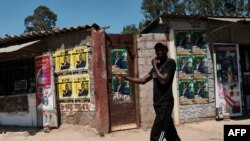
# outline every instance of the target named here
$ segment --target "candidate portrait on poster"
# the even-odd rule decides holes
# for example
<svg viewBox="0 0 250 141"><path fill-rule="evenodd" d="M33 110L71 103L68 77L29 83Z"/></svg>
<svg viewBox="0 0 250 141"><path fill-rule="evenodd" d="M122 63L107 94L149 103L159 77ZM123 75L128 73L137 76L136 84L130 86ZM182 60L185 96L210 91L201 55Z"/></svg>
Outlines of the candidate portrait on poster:
<svg viewBox="0 0 250 141"><path fill-rule="evenodd" d="M65 83L64 86L65 86L62 94L63 97L71 97L72 93L72 84L70 83ZM70 87L71 87L71 88L70 89Z"/></svg>
<svg viewBox="0 0 250 141"><path fill-rule="evenodd" d="M178 55L177 58L177 66L178 74L178 78L183 79L192 79L193 77L193 57L190 55Z"/></svg>
<svg viewBox="0 0 250 141"><path fill-rule="evenodd" d="M78 61L76 63L76 68L84 68L86 65L86 59L85 54L81 53L79 55Z"/></svg>
<svg viewBox="0 0 250 141"><path fill-rule="evenodd" d="M115 69L127 69L128 65L127 58L127 50L125 49L112 49L111 52L111 58L112 68Z"/></svg>
<svg viewBox="0 0 250 141"><path fill-rule="evenodd" d="M73 78L73 97L77 98L78 100L82 100L82 98L85 98L89 96L90 95L90 91L89 76L88 74L82 74L84 75L80 74L82 75L74 75Z"/></svg>
<svg viewBox="0 0 250 141"><path fill-rule="evenodd" d="M72 51L71 59L72 67L70 68L75 69L86 69L88 66L88 48L85 46L81 46L79 47L75 47Z"/></svg>
<svg viewBox="0 0 250 141"><path fill-rule="evenodd" d="M175 42L177 49L185 49L183 50L187 49L190 50L192 47L192 37L191 39L192 35L191 32L187 31L176 31L175 37L176 39L176 44Z"/></svg>
<svg viewBox="0 0 250 141"><path fill-rule="evenodd" d="M208 60L207 55L194 55L193 58L193 68L194 68L193 72L194 76L192 76L196 79L207 79L208 71Z"/></svg>
<svg viewBox="0 0 250 141"><path fill-rule="evenodd" d="M182 80L180 81L179 82L179 96L182 98L193 99L194 97L194 89L193 82L190 80Z"/></svg>
<svg viewBox="0 0 250 141"><path fill-rule="evenodd" d="M89 87L88 84L89 86L88 82L81 82L81 87L82 88L78 89L78 97L84 96L88 96L89 91Z"/></svg>
<svg viewBox="0 0 250 141"><path fill-rule="evenodd" d="M208 46L206 40L206 35L205 31L194 31L192 35L193 41L192 46L193 44L193 49L207 49Z"/></svg>
<svg viewBox="0 0 250 141"><path fill-rule="evenodd" d="M194 70L194 73L205 73L208 71L205 69L208 69L204 67L207 65L203 63L205 63L204 58L205 57L200 57L198 56L194 58L194 68L193 66Z"/></svg>
<svg viewBox="0 0 250 141"><path fill-rule="evenodd" d="M129 84L129 82L125 80L123 80L119 77L117 75L113 75L112 78L112 84L113 100L115 102L131 102L131 92Z"/></svg>
<svg viewBox="0 0 250 141"><path fill-rule="evenodd" d="M53 54L54 61L55 65L55 70L56 72L70 69L71 65L71 49L66 49L68 50L63 50L55 51Z"/></svg>
<svg viewBox="0 0 250 141"><path fill-rule="evenodd" d="M208 98L208 84L206 79L202 79L200 80L195 80L194 84L195 94L196 97L204 98Z"/></svg>
<svg viewBox="0 0 250 141"><path fill-rule="evenodd" d="M70 68L70 57L68 56L63 56L63 63L62 61L60 68L62 69L60 70L65 70Z"/></svg>
<svg viewBox="0 0 250 141"><path fill-rule="evenodd" d="M59 95L59 99L63 99L72 97L72 78L69 76L60 76L62 77L58 77L57 86L57 91Z"/></svg>

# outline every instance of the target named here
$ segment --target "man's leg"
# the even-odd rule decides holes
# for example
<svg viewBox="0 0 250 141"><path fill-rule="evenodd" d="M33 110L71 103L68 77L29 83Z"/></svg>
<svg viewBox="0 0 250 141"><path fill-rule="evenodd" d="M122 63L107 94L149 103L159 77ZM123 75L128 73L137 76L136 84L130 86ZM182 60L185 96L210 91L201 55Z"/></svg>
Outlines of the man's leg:
<svg viewBox="0 0 250 141"><path fill-rule="evenodd" d="M164 113L163 111L164 115L163 120L163 126L164 124L163 130L165 131L165 135L164 136L167 140L168 141L181 141L177 133L172 117L173 103L168 103L164 108Z"/></svg>
<svg viewBox="0 0 250 141"><path fill-rule="evenodd" d="M166 131L165 137L167 140L168 141L181 141L181 139L179 137L174 124L173 121L172 116L169 121L169 125Z"/></svg>
<svg viewBox="0 0 250 141"><path fill-rule="evenodd" d="M153 126L152 127L150 137L150 141L161 141L163 140L165 135L164 126L164 112L165 106L163 105L159 106L155 106L154 108L156 113L156 115Z"/></svg>

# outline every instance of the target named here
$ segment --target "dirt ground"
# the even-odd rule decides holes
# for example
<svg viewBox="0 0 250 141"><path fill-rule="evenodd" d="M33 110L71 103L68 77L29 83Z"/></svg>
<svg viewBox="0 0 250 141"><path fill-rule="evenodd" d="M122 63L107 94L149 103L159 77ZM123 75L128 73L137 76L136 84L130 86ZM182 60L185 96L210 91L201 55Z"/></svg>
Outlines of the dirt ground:
<svg viewBox="0 0 250 141"><path fill-rule="evenodd" d="M63 124L57 129L52 129L49 133L45 133L40 129L32 129L28 128L26 129L22 128L4 127L0 127L0 141L79 141L137 141L145 141L149 140L150 129L134 129L114 132L101 136L97 133L95 129L89 127L76 125ZM177 130L182 141L223 141L223 129L224 125L229 124L239 124L250 125L250 118L238 118L236 119L224 120L220 121L212 120L208 120L200 122L192 123L188 123L182 124L177 126Z"/></svg>

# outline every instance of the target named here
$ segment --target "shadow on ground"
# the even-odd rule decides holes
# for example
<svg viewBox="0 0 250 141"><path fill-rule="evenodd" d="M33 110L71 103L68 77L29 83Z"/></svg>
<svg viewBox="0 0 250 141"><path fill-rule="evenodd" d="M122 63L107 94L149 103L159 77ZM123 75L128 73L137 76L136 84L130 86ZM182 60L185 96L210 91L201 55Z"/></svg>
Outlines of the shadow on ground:
<svg viewBox="0 0 250 141"><path fill-rule="evenodd" d="M32 136L35 135L40 132L45 132L43 128L34 127L30 127L16 126L6 126L0 125L0 134L16 133L22 133L27 134ZM53 130L53 129L54 128L50 129Z"/></svg>

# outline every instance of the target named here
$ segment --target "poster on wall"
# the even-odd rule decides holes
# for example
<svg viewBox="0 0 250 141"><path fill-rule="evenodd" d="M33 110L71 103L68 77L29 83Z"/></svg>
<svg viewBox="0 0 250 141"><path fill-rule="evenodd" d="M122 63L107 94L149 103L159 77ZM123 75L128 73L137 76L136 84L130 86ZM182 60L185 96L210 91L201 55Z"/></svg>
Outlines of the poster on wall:
<svg viewBox="0 0 250 141"><path fill-rule="evenodd" d="M189 31L176 31L175 34L176 38L175 39L175 43L177 50L177 54L189 54L191 53L192 45L192 33Z"/></svg>
<svg viewBox="0 0 250 141"><path fill-rule="evenodd" d="M55 72L65 71L66 70L70 69L71 65L71 54L72 50L70 49L66 50L60 50L53 53L54 61L55 68Z"/></svg>
<svg viewBox="0 0 250 141"><path fill-rule="evenodd" d="M208 103L208 80L206 79L195 79L193 80L194 88L194 99L193 101L195 104Z"/></svg>
<svg viewBox="0 0 250 141"><path fill-rule="evenodd" d="M215 71L216 97L216 108L218 108L219 116L220 114L224 115L224 113L230 113L230 117L237 116L241 116L242 114L241 92L240 88L239 71L239 66L238 62L239 58L238 46L235 44L213 44L214 54L214 61L215 59L214 67Z"/></svg>
<svg viewBox="0 0 250 141"><path fill-rule="evenodd" d="M73 80L73 96L75 99L75 103L85 102L89 102L90 100L90 92L89 75L87 74L84 74L80 75L74 75Z"/></svg>
<svg viewBox="0 0 250 141"><path fill-rule="evenodd" d="M58 76L57 91L59 97L59 101L62 102L64 102L73 103L74 101L72 93L73 86L72 88L73 81L72 83L72 77L70 76L60 76L59 78Z"/></svg>
<svg viewBox="0 0 250 141"><path fill-rule="evenodd" d="M194 85L193 80L183 79L182 79L178 81L178 88L180 100L180 104L185 105L193 104L194 94Z"/></svg>
<svg viewBox="0 0 250 141"><path fill-rule="evenodd" d="M35 65L36 83L37 105L38 117L40 117L38 120L40 126L44 126L48 125L51 127L58 127L57 114L55 100L54 83L51 66L52 66L52 58L50 52L46 54L41 56L36 57L35 60Z"/></svg>
<svg viewBox="0 0 250 141"><path fill-rule="evenodd" d="M206 40L206 35L205 31L193 31L189 30L191 31L175 31L175 40L177 59L178 82L178 89L180 101L181 106L182 105L188 105L193 104L208 103L209 92L208 87L208 59L207 54L208 46Z"/></svg>
<svg viewBox="0 0 250 141"><path fill-rule="evenodd" d="M203 31L196 31L192 32L192 54L206 54L207 48L208 50L208 45L206 41L206 33Z"/></svg>
<svg viewBox="0 0 250 141"><path fill-rule="evenodd" d="M193 79L193 59L192 55L178 55L177 58L177 62L178 78L181 79Z"/></svg>
<svg viewBox="0 0 250 141"><path fill-rule="evenodd" d="M193 75L194 79L205 79L207 78L208 68L208 62L207 64L208 60L207 55L193 55Z"/></svg>
<svg viewBox="0 0 250 141"><path fill-rule="evenodd" d="M112 49L111 51L110 58L111 56L112 70L112 74L127 74L128 65L127 56L127 50L125 49Z"/></svg>
<svg viewBox="0 0 250 141"><path fill-rule="evenodd" d="M82 46L80 47L76 47L72 50L71 54L72 52L71 57L71 69L87 69L88 67L88 50L87 46Z"/></svg>
<svg viewBox="0 0 250 141"><path fill-rule="evenodd" d="M112 85L113 101L116 103L123 103L132 102L131 99L131 90L129 82L125 80L122 80L120 76L119 78L119 74L126 75L127 75L128 71L127 51L127 49L112 49L111 52L110 57L112 65Z"/></svg>

